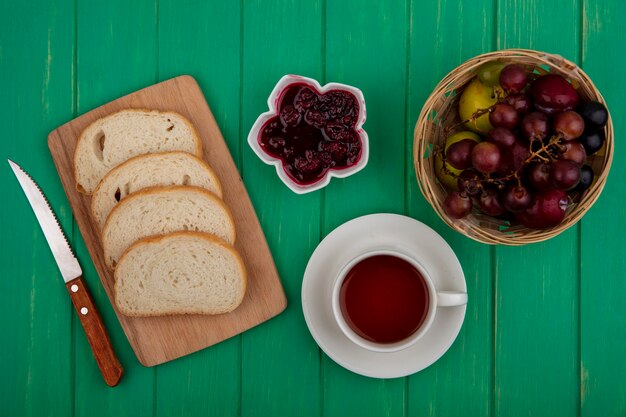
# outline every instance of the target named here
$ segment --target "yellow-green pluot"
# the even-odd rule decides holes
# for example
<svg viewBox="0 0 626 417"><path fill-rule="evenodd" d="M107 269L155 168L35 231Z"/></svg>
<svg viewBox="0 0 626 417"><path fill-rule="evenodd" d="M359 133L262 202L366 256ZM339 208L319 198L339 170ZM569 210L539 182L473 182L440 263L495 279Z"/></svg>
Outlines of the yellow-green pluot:
<svg viewBox="0 0 626 417"><path fill-rule="evenodd" d="M476 111L484 109L487 109L497 102L497 98L494 92L493 87L489 87L482 84L477 77L464 89L459 101L459 115L462 120L469 120ZM493 127L489 121L489 114L485 113L475 120L466 123L466 127L480 134L487 134Z"/></svg>

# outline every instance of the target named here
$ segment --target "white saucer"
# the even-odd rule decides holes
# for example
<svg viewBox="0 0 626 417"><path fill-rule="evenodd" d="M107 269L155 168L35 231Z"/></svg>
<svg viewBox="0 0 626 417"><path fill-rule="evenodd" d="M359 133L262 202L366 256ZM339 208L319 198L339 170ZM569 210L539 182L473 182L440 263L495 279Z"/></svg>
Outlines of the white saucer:
<svg viewBox="0 0 626 417"><path fill-rule="evenodd" d="M344 335L335 321L332 310L331 295L334 281L342 266L356 256L369 250L383 247L398 250L414 256L429 272L438 291L467 291L464 275L459 261L447 242L431 228L412 218L394 214L373 214L351 220L332 231L318 246L309 260L304 276L302 288L302 303L305 320L312 335L324 352L338 364L355 373L374 378L393 378L406 376L417 372L431 365L447 351L457 336L464 320L466 305L451 307L439 307L431 328L412 346L402 351L387 353L369 351L355 344Z"/></svg>

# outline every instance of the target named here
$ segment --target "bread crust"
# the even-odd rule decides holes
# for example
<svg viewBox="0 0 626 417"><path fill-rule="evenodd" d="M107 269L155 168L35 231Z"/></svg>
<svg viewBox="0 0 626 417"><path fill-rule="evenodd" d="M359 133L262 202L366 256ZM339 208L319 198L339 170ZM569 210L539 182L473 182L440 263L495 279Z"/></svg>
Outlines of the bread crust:
<svg viewBox="0 0 626 417"><path fill-rule="evenodd" d="M121 113L129 112L146 113L159 113L157 114L171 113L177 115L190 129L194 138L196 146L196 151L194 155L199 158L202 158L203 154L203 148L202 141L198 132L194 125L189 120L189 119L178 112L171 110L161 111L161 110L142 108L128 108L119 110L97 119L88 125L80 134L75 147L73 155L73 172L77 191L84 195L89 195L93 194L88 192L79 184L77 173L76 158L80 144L85 138L85 133L96 124L100 123L109 118Z"/></svg>
<svg viewBox="0 0 626 417"><path fill-rule="evenodd" d="M169 152L163 152L137 155L123 162L112 169L104 176L92 193L95 196L108 179L110 179L112 175L127 166L141 159L149 158L158 156L179 155L192 158L199 162L210 178L217 191L216 195L221 199L223 196L223 189L220 181L217 175L210 165L200 158L194 155L181 151L173 151ZM95 198L91 198L90 213L94 222L98 223L96 219L95 206ZM134 194L145 189L143 189L131 194ZM153 188L158 186L144 188ZM124 199L128 197L127 195Z"/></svg>
<svg viewBox="0 0 626 417"><path fill-rule="evenodd" d="M161 235L151 236L143 238L132 244L124 253L120 258L118 264L122 262L129 253L137 247L146 244L153 244L161 242L161 241L178 237L190 237L202 239L222 247L232 254L238 263L241 271L241 284L242 286L241 297L231 310L226 311L219 313L208 313L201 310L192 312L188 311L172 312L161 314L153 313L139 314L126 311L117 303L118 283L118 270L116 269L114 273L114 287L113 291L116 306L120 313L130 317L153 317L179 315L210 315L225 314L233 311L240 306L244 299L247 291L247 272L243 259L235 247L231 245L214 235L205 232L191 231L179 231Z"/></svg>

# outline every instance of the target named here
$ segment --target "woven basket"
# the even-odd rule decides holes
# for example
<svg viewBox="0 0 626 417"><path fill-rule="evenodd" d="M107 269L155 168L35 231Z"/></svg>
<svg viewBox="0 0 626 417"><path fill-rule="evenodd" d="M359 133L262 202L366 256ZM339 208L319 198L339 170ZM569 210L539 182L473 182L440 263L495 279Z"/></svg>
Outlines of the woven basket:
<svg viewBox="0 0 626 417"><path fill-rule="evenodd" d="M472 80L478 67L486 62L496 60L518 63L541 73L558 73L568 79L577 90L583 100L595 100L606 104L602 96L588 76L573 63L559 56L531 50L511 49L487 53L468 60L448 74L435 88L423 107L414 131L414 163L420 190L439 216L452 228L474 240L489 244L521 245L543 241L556 236L576 223L597 200L605 184L613 156L614 135L612 121L610 117L605 128L606 139L604 147L587 160L594 172L594 184L568 207L564 221L553 228L538 230L529 229L519 224L491 217L474 210L465 218L458 220L449 217L443 210L443 203L448 192L435 175L434 148L444 145L446 138L457 131L466 130L464 126L459 124L457 105L462 89ZM455 125L459 127L451 132L447 127Z"/></svg>

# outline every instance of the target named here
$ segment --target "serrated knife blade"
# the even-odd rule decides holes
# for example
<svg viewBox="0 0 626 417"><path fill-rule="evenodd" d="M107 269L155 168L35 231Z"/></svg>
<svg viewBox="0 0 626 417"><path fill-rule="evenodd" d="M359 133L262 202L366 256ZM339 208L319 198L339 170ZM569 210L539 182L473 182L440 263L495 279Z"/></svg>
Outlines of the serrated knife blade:
<svg viewBox="0 0 626 417"><path fill-rule="evenodd" d="M65 282L65 286L83 327L97 363L105 381L110 386L117 386L123 374L123 369L113 349L104 325L86 285L82 277L82 271L77 259L74 255L55 215L43 193L34 180L15 162L8 160L9 163L21 186L32 208L41 227Z"/></svg>
<svg viewBox="0 0 626 417"><path fill-rule="evenodd" d="M50 206L48 201L36 183L19 165L9 159L8 161L22 188L31 206L42 229L63 278L66 283L82 275L82 271L77 259L74 255L56 217Z"/></svg>

